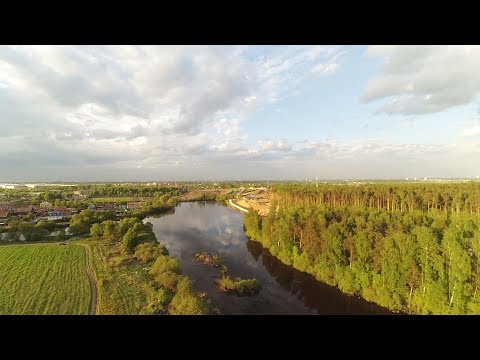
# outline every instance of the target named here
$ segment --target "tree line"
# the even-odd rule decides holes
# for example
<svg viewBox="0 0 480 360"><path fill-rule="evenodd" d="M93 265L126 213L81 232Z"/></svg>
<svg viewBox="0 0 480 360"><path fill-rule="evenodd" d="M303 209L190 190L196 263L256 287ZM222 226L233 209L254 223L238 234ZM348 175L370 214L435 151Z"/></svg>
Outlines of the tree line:
<svg viewBox="0 0 480 360"><path fill-rule="evenodd" d="M181 196L186 190L182 188L176 187L156 186L140 184L126 184L122 185L106 184L99 185L82 185L77 187L77 190L89 190L89 197L103 197L101 196L109 197L148 197L161 196L167 194L171 196Z"/></svg>
<svg viewBox="0 0 480 360"><path fill-rule="evenodd" d="M410 212L416 210L427 211L466 212L480 216L480 183L472 181L465 183L441 183L437 184L401 183L369 184L347 185L323 184L316 185L293 184L276 186L272 189L273 197L281 206L290 204L303 205L327 205L331 207L344 206L351 206L356 208L383 209L389 212Z"/></svg>
<svg viewBox="0 0 480 360"><path fill-rule="evenodd" d="M244 222L247 236L259 242L284 263L315 276L318 280L337 287L345 293L358 295L395 311L428 314L460 314L480 312L480 221L476 211L476 190L479 184L434 185L430 188L419 185L392 186L384 184L359 188L345 186L310 188L300 186L278 187L275 192L270 213L264 218L253 212L245 213ZM406 193L403 211L400 202L389 202L395 195ZM433 202L431 196L434 192L445 201Z"/></svg>

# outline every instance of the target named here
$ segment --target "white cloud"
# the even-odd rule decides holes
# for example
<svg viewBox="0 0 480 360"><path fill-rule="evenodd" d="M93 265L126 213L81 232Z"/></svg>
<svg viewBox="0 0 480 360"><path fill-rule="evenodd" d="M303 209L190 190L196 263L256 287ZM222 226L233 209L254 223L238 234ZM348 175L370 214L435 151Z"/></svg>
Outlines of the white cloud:
<svg viewBox="0 0 480 360"><path fill-rule="evenodd" d="M290 96L293 90L298 90L311 70L331 61L340 51L340 47L306 46L289 47L201 46L0 46L0 141L10 147L0 158L0 167L10 174L35 174L48 177L53 175L46 167L55 167L57 175L68 174L75 177L75 167L82 167L84 177L96 178L99 174L129 174L128 169L156 169L164 171L173 164L183 164L187 170L191 166L210 162L209 155L218 160L219 153L235 156L248 152L246 142L247 135L241 128L242 120L265 103ZM277 143L278 150L283 151L282 144Z"/></svg>
<svg viewBox="0 0 480 360"><path fill-rule="evenodd" d="M378 76L370 80L366 89L361 98L365 103L381 99L389 99L389 103L378 108L377 113L412 115L417 114L435 113L455 106L467 104L475 100L480 91L480 46L370 46L365 53L366 58L374 58L379 57L385 59Z"/></svg>
<svg viewBox="0 0 480 360"><path fill-rule="evenodd" d="M327 75L335 73L344 54L339 46L292 46L288 47L264 47L264 50L274 52L269 58L259 57L254 60L254 68L256 68L259 87L257 98L262 101L266 101L270 103L276 102L295 93L304 81L313 76Z"/></svg>
<svg viewBox="0 0 480 360"><path fill-rule="evenodd" d="M217 132L224 134L226 136L230 136L236 134L240 131L239 124L239 119L233 118L235 119L231 119L223 118L219 120L213 125Z"/></svg>
<svg viewBox="0 0 480 360"><path fill-rule="evenodd" d="M287 178L312 178L316 177L329 179L348 178L363 178L367 179L374 178L432 177L459 176L473 176L476 168L480 165L480 147L476 147L472 144L429 144L407 143L393 143L380 139L371 138L348 141L331 140L299 142L296 148L282 156L263 162L261 168L274 173L274 169L288 169L290 176Z"/></svg>
<svg viewBox="0 0 480 360"><path fill-rule="evenodd" d="M415 127L417 125L417 121L416 120L412 118L413 119L407 119L400 122L400 125L408 127Z"/></svg>
<svg viewBox="0 0 480 360"><path fill-rule="evenodd" d="M262 152L275 151L279 151L286 152L291 150L292 146L288 144L286 139L273 140L269 139L258 140L259 150Z"/></svg>
<svg viewBox="0 0 480 360"><path fill-rule="evenodd" d="M240 152L244 151L245 149L244 145L241 140L237 139L232 139L234 140L226 140L217 144L212 145L209 149L211 150L229 154L231 155Z"/></svg>
<svg viewBox="0 0 480 360"><path fill-rule="evenodd" d="M320 64L314 67L311 71L315 74L325 75L329 74L334 73L337 68L338 64L336 63L329 63L327 64Z"/></svg>
<svg viewBox="0 0 480 360"><path fill-rule="evenodd" d="M447 144L422 144L400 143L389 143L381 139L373 138L371 139L359 139L346 142L342 142L333 140L329 140L317 142L306 142L299 151L309 150L314 152L321 157L330 157L333 161L347 157L356 158L360 159L365 156L376 155L383 155L385 154L397 156L409 156L418 155L423 153L442 152L450 149L455 145Z"/></svg>
<svg viewBox="0 0 480 360"><path fill-rule="evenodd" d="M467 137L469 137L480 136L480 125L476 125L471 127L470 127L463 130L462 135L462 136Z"/></svg>

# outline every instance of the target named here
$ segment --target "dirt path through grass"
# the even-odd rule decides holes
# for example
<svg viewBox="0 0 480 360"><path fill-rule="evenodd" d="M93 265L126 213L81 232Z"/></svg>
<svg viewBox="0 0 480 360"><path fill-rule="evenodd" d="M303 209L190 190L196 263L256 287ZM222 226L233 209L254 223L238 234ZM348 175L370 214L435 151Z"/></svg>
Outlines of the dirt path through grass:
<svg viewBox="0 0 480 360"><path fill-rule="evenodd" d="M98 300L96 283L96 279L93 271L91 255L89 246L84 244L78 244L84 247L85 251L86 267L87 274L90 286L91 294L89 308L89 315L94 315L98 314Z"/></svg>

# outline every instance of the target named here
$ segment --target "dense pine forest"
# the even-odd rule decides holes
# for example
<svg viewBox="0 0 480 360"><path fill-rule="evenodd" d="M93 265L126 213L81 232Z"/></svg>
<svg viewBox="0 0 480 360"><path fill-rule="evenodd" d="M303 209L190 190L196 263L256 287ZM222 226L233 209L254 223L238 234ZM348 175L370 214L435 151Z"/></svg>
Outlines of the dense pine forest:
<svg viewBox="0 0 480 360"><path fill-rule="evenodd" d="M452 211L457 212L468 212L480 216L480 182L471 182L463 183L442 183L438 184L426 183L402 183L358 185L326 185L322 184L317 187L313 185L285 185L274 188L274 198L281 206L294 204L301 205L327 205L331 207L350 206L357 208L383 209L389 212L410 212L414 210L431 211L439 210L446 212Z"/></svg>
<svg viewBox="0 0 480 360"><path fill-rule="evenodd" d="M258 241L274 255L286 264L313 275L320 281L336 286L349 295L357 295L395 311L420 314L453 314L480 313L480 183L471 182L451 184L418 184L329 185L311 186L287 185L274 188L271 209L268 216L262 217L254 212L246 213L244 220L247 236Z"/></svg>

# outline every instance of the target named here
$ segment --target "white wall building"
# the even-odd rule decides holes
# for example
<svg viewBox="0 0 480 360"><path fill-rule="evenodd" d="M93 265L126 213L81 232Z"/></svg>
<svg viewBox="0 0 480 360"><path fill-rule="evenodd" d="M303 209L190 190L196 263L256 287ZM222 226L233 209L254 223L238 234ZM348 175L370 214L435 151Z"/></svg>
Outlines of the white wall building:
<svg viewBox="0 0 480 360"><path fill-rule="evenodd" d="M14 190L19 189L27 189L27 186L18 184L1 184L0 187L4 188L5 189L10 189Z"/></svg>

